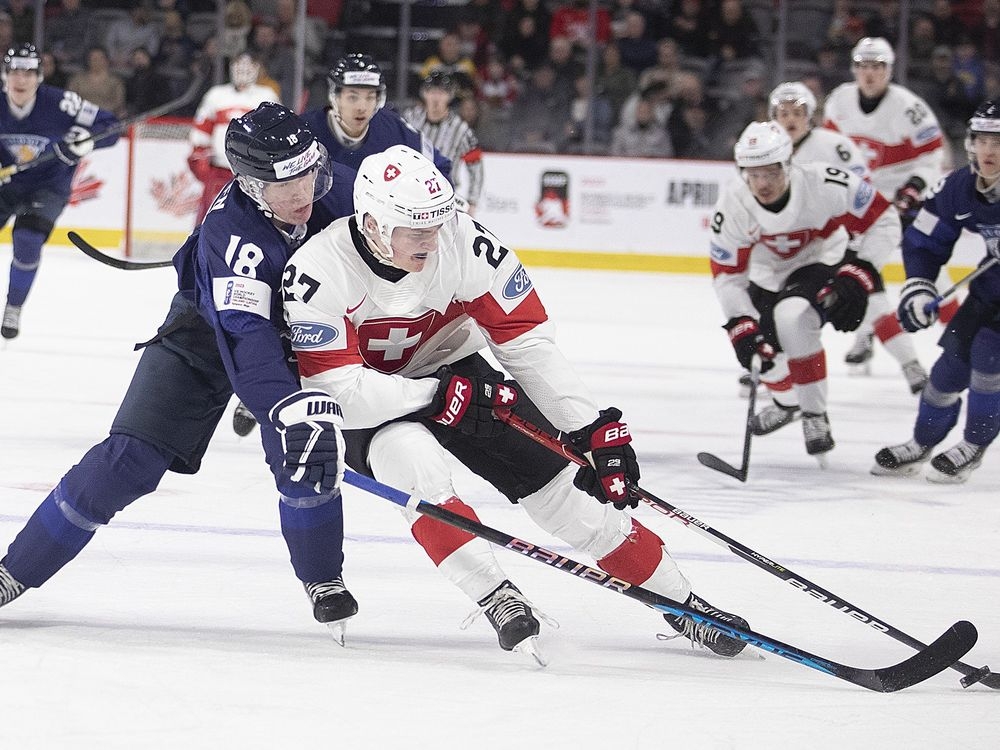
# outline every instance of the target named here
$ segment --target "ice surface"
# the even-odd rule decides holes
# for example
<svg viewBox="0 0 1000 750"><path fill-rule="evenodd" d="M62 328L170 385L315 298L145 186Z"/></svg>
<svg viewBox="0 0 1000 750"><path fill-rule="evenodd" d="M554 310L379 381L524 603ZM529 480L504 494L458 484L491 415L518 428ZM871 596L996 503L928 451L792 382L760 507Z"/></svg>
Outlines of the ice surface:
<svg viewBox="0 0 1000 750"><path fill-rule="evenodd" d="M981 687L962 690L952 669L901 694L877 695L774 656L723 660L678 641L657 642L666 625L638 604L500 549L497 558L528 597L562 625L542 633L550 666L541 670L499 649L491 627L481 618L466 632L457 627L472 606L434 571L392 505L348 487L345 492L347 583L361 604L342 650L315 621L278 532L276 499L256 436L239 440L224 421L198 476L168 475L159 491L128 508L53 580L0 611L0 748L512 748L823 748L867 746L898 748L1000 747L1000 695ZM702 449L739 463L746 403L738 396L737 370L708 277L532 269L532 276L557 326L561 342L601 404L621 406L635 435L645 488L926 643L959 618L976 623L981 641L964 661L1000 667L1000 508L996 449L966 485L949 487L867 474L876 450L909 437L917 403L886 351L877 351L872 377L849 377L842 359L851 337L827 332L831 420L837 445L825 472L805 453L798 424L755 441L746 485L700 466L694 456ZM23 334L0 351L0 551L65 470L105 434L138 358L131 345L150 336L165 312L174 281L172 271L114 271L67 250L50 250L22 318ZM905 659L913 650L817 602L648 508L638 514L661 534L703 598L747 617L754 629L856 667L884 666ZM486 524L569 553L486 485L464 472L458 486ZM937 330L916 336L925 367L935 358Z"/></svg>

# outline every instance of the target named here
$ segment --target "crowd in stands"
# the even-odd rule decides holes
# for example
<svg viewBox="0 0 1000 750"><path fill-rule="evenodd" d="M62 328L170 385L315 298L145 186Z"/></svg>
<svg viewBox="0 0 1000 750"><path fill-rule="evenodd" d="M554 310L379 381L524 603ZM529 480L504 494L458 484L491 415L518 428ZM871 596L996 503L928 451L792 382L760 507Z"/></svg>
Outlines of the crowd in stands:
<svg viewBox="0 0 1000 750"><path fill-rule="evenodd" d="M433 69L447 70L460 85L454 106L474 127L485 150L601 154L729 159L737 136L749 121L766 119L766 96L774 81L774 12L771 0L603 0L597 13L595 82L585 76L590 45L589 0L470 0L451 9L455 20L441 35L435 52L411 71L414 85ZM213 0L48 0L42 48L47 81L70 88L122 116L144 111L181 94L199 72L209 85L218 48L228 58L249 49L284 103L296 109L322 106L326 95L325 72L342 53L361 50L343 48L353 22L372 23L378 0L308 0L303 101L291 101L295 74L294 38L296 0L227 0L224 30L191 28L190 17L216 12ZM1000 96L1000 0L911 0L906 84L931 105L952 141L961 141L967 117L983 98ZM896 45L899 34L899 0L797 0L789 5L786 78L803 80L821 100L834 86L850 78L848 52L862 36L884 36ZM34 1L0 0L0 47L34 39ZM111 23L102 23L101 11L112 7L120 11ZM392 102L399 110L411 102ZM590 121L592 140L584 139Z"/></svg>

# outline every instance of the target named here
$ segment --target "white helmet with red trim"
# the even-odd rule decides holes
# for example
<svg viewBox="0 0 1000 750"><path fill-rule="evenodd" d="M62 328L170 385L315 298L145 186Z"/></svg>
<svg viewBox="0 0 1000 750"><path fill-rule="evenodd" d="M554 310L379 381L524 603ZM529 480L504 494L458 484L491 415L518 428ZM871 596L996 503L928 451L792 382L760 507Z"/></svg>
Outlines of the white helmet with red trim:
<svg viewBox="0 0 1000 750"><path fill-rule="evenodd" d="M792 141L786 130L774 121L752 122L744 130L734 147L734 153L736 164L740 169L775 164L789 165L793 150Z"/></svg>

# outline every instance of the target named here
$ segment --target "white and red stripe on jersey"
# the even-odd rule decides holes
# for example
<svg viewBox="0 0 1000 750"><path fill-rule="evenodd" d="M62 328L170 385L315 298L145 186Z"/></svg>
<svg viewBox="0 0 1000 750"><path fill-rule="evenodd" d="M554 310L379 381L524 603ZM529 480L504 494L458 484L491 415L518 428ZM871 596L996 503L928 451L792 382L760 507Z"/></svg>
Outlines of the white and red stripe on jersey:
<svg viewBox="0 0 1000 750"><path fill-rule="evenodd" d="M265 101L277 102L278 98L273 88L255 83L238 91L231 83L212 86L204 95L196 112L189 138L193 148L209 147L211 151L212 165L229 169L229 164L225 154L225 134L231 120L249 112Z"/></svg>
<svg viewBox="0 0 1000 750"><path fill-rule="evenodd" d="M873 183L887 198L893 199L897 191L912 176L919 176L928 187L933 187L943 175L945 156L943 135L935 114L924 100L904 87L891 83L883 98L872 112L867 114L861 110L857 83L843 83L830 93L824 105L824 126L845 134L855 142L867 160Z"/></svg>
<svg viewBox="0 0 1000 750"><path fill-rule="evenodd" d="M864 178L869 178L870 174L867 162L857 145L847 136L829 129L816 127L812 129L795 145L791 160L792 164L826 163L854 173Z"/></svg>
<svg viewBox="0 0 1000 750"><path fill-rule="evenodd" d="M733 181L719 199L712 220L711 263L714 285L727 319L746 315L758 317L747 290L749 281L769 291L779 291L794 270L813 263L835 264L841 260L842 253L824 241L843 226L851 237L850 246L863 259L872 261L883 247L896 248L900 239L900 226L897 212L870 183L854 174L828 165L815 163L788 167L789 195L787 204L780 211L772 212L760 205L743 181Z"/></svg>
<svg viewBox="0 0 1000 750"><path fill-rule="evenodd" d="M410 273L394 284L373 272L355 245L349 217L337 220L298 249L287 266L285 307L304 387L321 388L338 400L344 412L346 428L372 427L427 407L437 389L438 379L428 378L437 368L489 347L498 361L558 429L572 430L592 422L598 411L582 383L554 342L551 323L526 271L513 252L502 246L498 238L461 211L441 234L440 249L430 256L422 272Z"/></svg>

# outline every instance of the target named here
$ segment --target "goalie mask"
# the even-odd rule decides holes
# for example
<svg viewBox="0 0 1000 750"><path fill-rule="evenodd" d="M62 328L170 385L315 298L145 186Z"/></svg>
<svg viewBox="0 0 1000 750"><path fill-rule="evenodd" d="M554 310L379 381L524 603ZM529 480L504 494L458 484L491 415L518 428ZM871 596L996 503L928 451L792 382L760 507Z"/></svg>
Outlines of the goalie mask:
<svg viewBox="0 0 1000 750"><path fill-rule="evenodd" d="M432 162L415 150L403 145L396 145L383 152L371 155L362 161L354 185L355 216L358 228L368 240L369 250L383 263L394 266L392 240L394 230L398 228L415 229L441 228L447 231L453 226L456 213L455 195L452 186ZM376 226L374 232L366 225L365 216L371 216ZM451 236L438 237L438 246L451 241Z"/></svg>
<svg viewBox="0 0 1000 750"><path fill-rule="evenodd" d="M332 185L332 170L326 149L315 137L301 117L282 105L266 101L250 112L231 121L225 136L225 150L227 159L242 191L252 199L268 217L274 217L291 224L301 223L285 216L267 201L276 202L275 191L268 186L290 183L311 174L311 204L327 193Z"/></svg>

